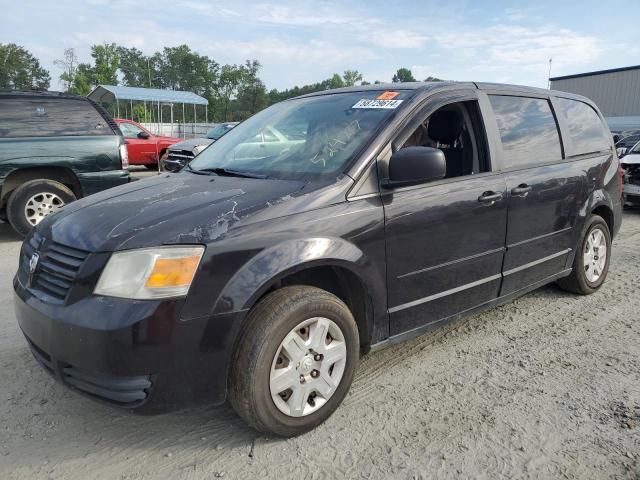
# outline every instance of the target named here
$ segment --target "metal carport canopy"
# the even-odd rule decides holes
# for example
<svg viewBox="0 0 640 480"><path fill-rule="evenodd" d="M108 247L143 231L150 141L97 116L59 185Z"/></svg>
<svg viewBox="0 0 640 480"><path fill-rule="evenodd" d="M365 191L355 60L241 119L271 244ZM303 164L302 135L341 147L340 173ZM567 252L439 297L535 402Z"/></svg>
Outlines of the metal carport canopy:
<svg viewBox="0 0 640 480"><path fill-rule="evenodd" d="M106 85L98 85L87 97L94 101L106 103L116 100L159 102L169 104L174 103L183 104L208 105L208 101L204 98L192 92L160 89L133 87Z"/></svg>

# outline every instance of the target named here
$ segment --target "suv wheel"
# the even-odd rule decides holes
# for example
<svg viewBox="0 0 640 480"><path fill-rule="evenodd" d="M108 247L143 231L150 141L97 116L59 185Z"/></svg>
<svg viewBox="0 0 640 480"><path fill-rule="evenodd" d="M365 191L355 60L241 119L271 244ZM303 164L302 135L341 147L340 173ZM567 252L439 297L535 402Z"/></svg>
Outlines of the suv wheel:
<svg viewBox="0 0 640 480"><path fill-rule="evenodd" d="M230 377L229 400L234 409L245 421L258 430L288 437L298 435L314 428L328 418L340 404L348 391L359 359L359 339L357 326L351 313L345 304L334 295L315 287L296 286L279 289L264 298L251 310L234 356Z"/></svg>
<svg viewBox="0 0 640 480"><path fill-rule="evenodd" d="M607 224L602 217L593 214L585 225L584 232L577 249L572 272L569 276L561 279L557 282L561 288L574 293L585 295L593 293L598 290L603 283L607 275L610 261L611 249L611 235Z"/></svg>
<svg viewBox="0 0 640 480"><path fill-rule="evenodd" d="M64 205L76 199L72 191L64 185L56 181L39 179L29 181L21 185L12 192L7 203L7 214L10 225L23 237L46 216L54 212Z"/></svg>

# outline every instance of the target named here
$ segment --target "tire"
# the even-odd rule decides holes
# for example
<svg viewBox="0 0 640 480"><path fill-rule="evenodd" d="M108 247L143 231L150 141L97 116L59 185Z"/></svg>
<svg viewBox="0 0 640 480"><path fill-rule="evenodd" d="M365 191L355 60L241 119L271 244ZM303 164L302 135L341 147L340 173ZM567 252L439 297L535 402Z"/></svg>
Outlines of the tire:
<svg viewBox="0 0 640 480"><path fill-rule="evenodd" d="M578 246L572 269L572 273L568 276L557 281L558 285L563 289L570 292L583 295L591 294L597 291L605 281L609 268L611 252L611 235L607 224L602 217L593 214L586 223ZM585 253L590 247L588 242L593 241L594 235L599 236L596 232L601 232L603 241L606 246L606 253L604 261L599 268L594 269L594 264L585 262ZM599 276L595 279L589 275L590 268L592 272L599 272ZM594 262L597 263L600 259L596 254Z"/></svg>
<svg viewBox="0 0 640 480"><path fill-rule="evenodd" d="M250 311L233 358L229 380L229 400L234 410L251 426L260 431L286 437L296 436L314 428L327 419L338 407L348 392L359 360L359 338L357 326L351 313L345 304L335 296L321 289L305 286L288 286L275 291L264 298ZM295 381L291 384L294 389L272 394L273 380L282 361L286 365L281 372L288 372ZM288 343L300 348L305 354L297 365L287 358L287 351L282 344L295 336L296 340ZM302 416L296 416L291 414L295 406L303 405ZM327 390L327 375L334 388L329 388L325 398L320 392ZM337 361L331 359L337 358L336 352L344 352L344 359ZM323 339L326 349L313 339ZM312 322L309 326L296 330L306 322ZM306 340L301 334L306 327ZM304 383L299 379L305 377Z"/></svg>
<svg viewBox="0 0 640 480"><path fill-rule="evenodd" d="M26 182L19 186L11 193L7 203L7 213L8 221L17 233L24 236L47 215L54 212L58 208L77 199L74 194L67 186L52 180L38 179ZM30 206L35 208L28 208Z"/></svg>

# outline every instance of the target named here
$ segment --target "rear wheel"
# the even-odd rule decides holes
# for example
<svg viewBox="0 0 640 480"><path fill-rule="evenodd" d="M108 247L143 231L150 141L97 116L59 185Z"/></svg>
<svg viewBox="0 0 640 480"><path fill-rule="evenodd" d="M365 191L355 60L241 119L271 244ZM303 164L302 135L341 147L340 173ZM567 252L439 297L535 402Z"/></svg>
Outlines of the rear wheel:
<svg viewBox="0 0 640 480"><path fill-rule="evenodd" d="M251 310L235 354L230 376L229 399L234 409L245 421L258 430L288 437L298 435L314 428L328 418L341 403L351 385L359 354L359 340L357 326L350 311L342 301L330 293L314 287L298 286L282 288L268 295Z"/></svg>
<svg viewBox="0 0 640 480"><path fill-rule="evenodd" d="M584 232L577 250L573 265L572 273L567 277L561 279L557 282L560 287L568 291L584 295L591 294L598 290L605 280L608 272L611 252L611 235L607 224L602 217L593 214L585 225Z"/></svg>
<svg viewBox="0 0 640 480"><path fill-rule="evenodd" d="M7 203L7 216L10 224L20 235L24 236L35 226L47 216L66 204L75 200L75 196L69 188L58 182L51 180L40 179L29 181L21 185L12 192Z"/></svg>

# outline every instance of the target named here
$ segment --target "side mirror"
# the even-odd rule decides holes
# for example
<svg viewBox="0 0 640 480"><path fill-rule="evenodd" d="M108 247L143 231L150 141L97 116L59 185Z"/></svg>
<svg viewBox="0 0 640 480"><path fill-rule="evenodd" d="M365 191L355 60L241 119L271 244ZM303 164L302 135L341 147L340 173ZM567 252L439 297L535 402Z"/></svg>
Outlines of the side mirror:
<svg viewBox="0 0 640 480"><path fill-rule="evenodd" d="M417 184L444 178L446 174L446 162L444 154L440 149L429 147L414 146L400 149L391 156L389 163L389 179L383 182L384 188L392 188Z"/></svg>
<svg viewBox="0 0 640 480"><path fill-rule="evenodd" d="M142 139L146 139L150 138L150 135L146 132L142 131L137 134L138 139L139 138Z"/></svg>

